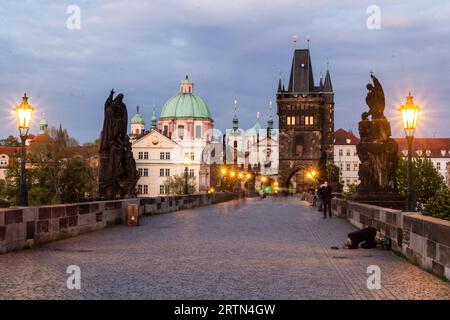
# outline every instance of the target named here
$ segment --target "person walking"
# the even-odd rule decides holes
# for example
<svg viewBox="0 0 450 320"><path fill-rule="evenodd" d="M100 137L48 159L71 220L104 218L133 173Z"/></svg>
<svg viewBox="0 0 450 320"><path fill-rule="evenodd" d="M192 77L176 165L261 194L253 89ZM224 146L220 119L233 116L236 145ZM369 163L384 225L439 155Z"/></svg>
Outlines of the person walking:
<svg viewBox="0 0 450 320"><path fill-rule="evenodd" d="M327 211L328 209L329 218L333 217L332 216L331 209L332 189L331 186L328 185L328 182L325 182L324 185L322 194L323 204L323 209L324 219L326 219L327 215Z"/></svg>
<svg viewBox="0 0 450 320"><path fill-rule="evenodd" d="M323 184L321 185L320 185L317 192L318 198L318 210L319 212L323 210L323 196L324 184Z"/></svg>

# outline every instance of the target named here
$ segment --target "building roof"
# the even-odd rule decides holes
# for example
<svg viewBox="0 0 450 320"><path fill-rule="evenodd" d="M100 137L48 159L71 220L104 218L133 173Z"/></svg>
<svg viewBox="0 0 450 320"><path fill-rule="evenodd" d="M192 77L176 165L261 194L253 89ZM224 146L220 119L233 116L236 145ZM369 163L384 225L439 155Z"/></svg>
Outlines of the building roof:
<svg viewBox="0 0 450 320"><path fill-rule="evenodd" d="M337 130L336 130L334 134L334 144L337 145L355 145L359 144L360 139L359 138L355 136L351 130L347 131L341 128Z"/></svg>
<svg viewBox="0 0 450 320"><path fill-rule="evenodd" d="M412 147L413 149L413 156L416 157L418 156L434 158L450 158L450 138L414 138ZM393 138L398 144L399 153L402 157L407 155L407 143L405 138Z"/></svg>
<svg viewBox="0 0 450 320"><path fill-rule="evenodd" d="M288 92L309 92L314 91L314 83L312 67L309 49L296 49L293 57L290 76L289 81Z"/></svg>
<svg viewBox="0 0 450 320"><path fill-rule="evenodd" d="M145 124L145 120L144 119L140 113L136 113L132 118L131 120L131 124Z"/></svg>
<svg viewBox="0 0 450 320"><path fill-rule="evenodd" d="M203 100L203 99L193 94L193 92L180 92L180 93L170 98L165 104L162 110L160 115L160 119L169 118L204 118L212 120L211 115L209 109L207 105ZM193 83L187 78L181 82L181 85Z"/></svg>
<svg viewBox="0 0 450 320"><path fill-rule="evenodd" d="M3 155L7 155L9 159L9 161L8 165L11 166L12 166L13 162L13 157L16 152L20 157L21 151L21 147L14 147L4 146L0 146L0 156Z"/></svg>

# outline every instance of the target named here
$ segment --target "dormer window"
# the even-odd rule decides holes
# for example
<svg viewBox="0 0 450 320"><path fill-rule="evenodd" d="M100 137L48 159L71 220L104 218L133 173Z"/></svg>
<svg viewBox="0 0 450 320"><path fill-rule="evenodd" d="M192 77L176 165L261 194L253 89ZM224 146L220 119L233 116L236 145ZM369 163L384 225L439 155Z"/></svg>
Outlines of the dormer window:
<svg viewBox="0 0 450 320"><path fill-rule="evenodd" d="M350 144L351 143L351 139L347 138L346 141L347 144Z"/></svg>
<svg viewBox="0 0 450 320"><path fill-rule="evenodd" d="M405 156L409 155L408 154L408 150L402 150L402 154Z"/></svg>
<svg viewBox="0 0 450 320"><path fill-rule="evenodd" d="M430 156L431 154L431 150L426 150L426 156Z"/></svg>
<svg viewBox="0 0 450 320"><path fill-rule="evenodd" d="M422 150L417 150L416 152L418 156L422 156L422 152L423 154Z"/></svg>
<svg viewBox="0 0 450 320"><path fill-rule="evenodd" d="M441 150L441 155L444 157L446 154L446 150Z"/></svg>

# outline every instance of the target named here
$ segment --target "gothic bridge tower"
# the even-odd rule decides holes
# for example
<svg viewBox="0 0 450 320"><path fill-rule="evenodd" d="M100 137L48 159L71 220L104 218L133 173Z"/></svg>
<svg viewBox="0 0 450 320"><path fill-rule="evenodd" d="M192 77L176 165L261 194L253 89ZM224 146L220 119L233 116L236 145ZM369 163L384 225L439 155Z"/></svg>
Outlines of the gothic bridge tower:
<svg viewBox="0 0 450 320"><path fill-rule="evenodd" d="M279 117L279 182L285 187L296 187L299 191L305 187L304 171L318 166L319 160L326 154L329 163L333 158L334 109L334 96L330 74L327 69L325 80L321 78L319 85L315 86L309 49L296 49L294 53L287 91L280 78L277 93L277 113Z"/></svg>

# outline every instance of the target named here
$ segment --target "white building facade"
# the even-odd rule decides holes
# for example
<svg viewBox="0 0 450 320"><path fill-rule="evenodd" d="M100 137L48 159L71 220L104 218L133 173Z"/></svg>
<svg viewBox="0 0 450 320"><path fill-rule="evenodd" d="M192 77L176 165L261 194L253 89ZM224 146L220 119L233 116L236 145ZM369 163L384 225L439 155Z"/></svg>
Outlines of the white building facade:
<svg viewBox="0 0 450 320"><path fill-rule="evenodd" d="M188 167L188 176L195 177L196 185L196 192L207 192L209 188L209 167L205 165L201 155L210 142L213 134L213 121L206 103L199 97L194 94L194 85L187 76L180 84L180 92L165 103L158 120L153 114L151 131L133 137L133 153L140 176L137 186L138 195L142 197L170 194L170 191L165 183L170 176L185 174L185 168ZM132 132L141 132L145 126L145 122L135 115L132 122Z"/></svg>
<svg viewBox="0 0 450 320"><path fill-rule="evenodd" d="M360 161L358 156L356 147L360 140L354 135L352 131L347 131L343 129L338 129L334 135L334 163L339 169L339 173L340 181L343 185L344 191L348 191L349 185L356 185L360 183L358 173L359 169Z"/></svg>

